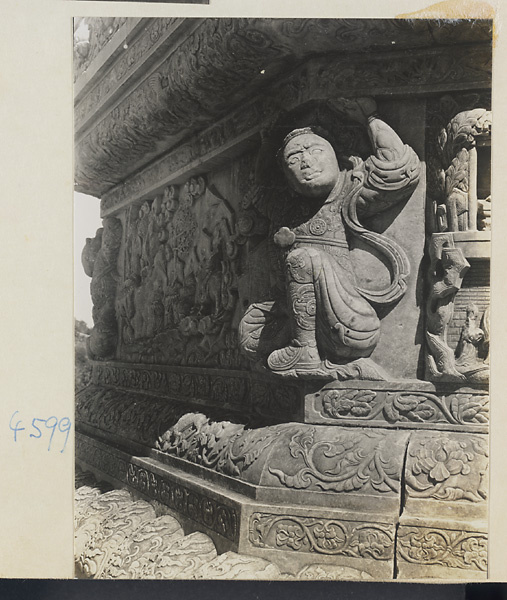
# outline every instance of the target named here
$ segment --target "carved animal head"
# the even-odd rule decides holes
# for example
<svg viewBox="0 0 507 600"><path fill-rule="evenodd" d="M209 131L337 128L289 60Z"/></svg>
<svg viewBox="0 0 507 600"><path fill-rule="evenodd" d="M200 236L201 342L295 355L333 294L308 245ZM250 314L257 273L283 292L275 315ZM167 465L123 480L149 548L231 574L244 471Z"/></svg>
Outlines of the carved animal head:
<svg viewBox="0 0 507 600"><path fill-rule="evenodd" d="M94 238L86 238L86 242L82 252L81 258L83 267L85 272L87 276L92 277L93 275L93 269L97 255L100 250L102 243L103 228L98 229Z"/></svg>

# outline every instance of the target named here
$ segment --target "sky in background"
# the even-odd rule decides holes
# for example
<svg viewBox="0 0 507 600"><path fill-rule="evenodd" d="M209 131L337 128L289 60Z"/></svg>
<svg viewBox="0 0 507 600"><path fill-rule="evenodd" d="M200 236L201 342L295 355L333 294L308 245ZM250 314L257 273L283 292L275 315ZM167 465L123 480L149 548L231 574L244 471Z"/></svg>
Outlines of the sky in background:
<svg viewBox="0 0 507 600"><path fill-rule="evenodd" d="M81 262L81 254L86 242L86 237L94 238L97 228L101 227L100 210L100 200L94 197L79 193L75 193L74 198L74 312L76 319L85 321L90 328L93 324L91 315L92 305L90 294L90 284L91 280L84 272Z"/></svg>

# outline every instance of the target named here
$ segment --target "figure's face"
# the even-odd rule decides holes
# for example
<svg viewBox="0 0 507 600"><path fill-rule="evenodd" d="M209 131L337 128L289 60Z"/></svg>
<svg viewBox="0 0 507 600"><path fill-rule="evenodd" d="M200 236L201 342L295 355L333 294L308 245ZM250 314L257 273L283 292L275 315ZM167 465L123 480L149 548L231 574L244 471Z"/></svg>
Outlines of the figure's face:
<svg viewBox="0 0 507 600"><path fill-rule="evenodd" d="M323 138L313 133L299 135L289 141L283 151L282 165L288 182L292 189L306 197L317 198L326 197L334 187L338 180L340 171L337 159L334 150L329 142Z"/></svg>

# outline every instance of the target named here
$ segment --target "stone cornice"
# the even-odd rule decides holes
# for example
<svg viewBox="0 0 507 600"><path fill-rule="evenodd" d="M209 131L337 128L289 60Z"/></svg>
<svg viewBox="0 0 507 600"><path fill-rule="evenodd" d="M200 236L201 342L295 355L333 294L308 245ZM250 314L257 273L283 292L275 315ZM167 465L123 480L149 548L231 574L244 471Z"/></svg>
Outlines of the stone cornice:
<svg viewBox="0 0 507 600"><path fill-rule="evenodd" d="M138 201L156 193L165 185L180 183L192 175L205 172L211 166L216 167L230 158L231 152L237 155L240 149L258 144L258 135L263 125L281 110L290 110L311 100L325 100L340 96L374 94L378 97L383 95L443 93L458 89L482 88L490 86L490 47L485 45L447 49L444 55L440 49L421 49L408 56L402 52L363 57L342 64L332 58L320 59L311 59L297 69L288 77L273 86L268 93L263 94L243 105L231 114L169 152L103 195L102 200L102 215L107 216L113 214L133 201Z"/></svg>
<svg viewBox="0 0 507 600"><path fill-rule="evenodd" d="M486 22L472 28L462 23L448 25L445 36L429 22L301 19L184 19L147 19L145 28L130 42L127 50L111 54L112 67L102 69L96 82L90 77L85 92L79 77L77 83L80 92L76 108L77 145L76 152L77 161L76 177L79 189L99 196L177 144L184 138L221 118L285 72L314 55L334 55L334 62L359 49L373 52L370 56L387 58L390 63L392 48L421 48L434 45L438 31L438 43L451 43L488 39L490 23ZM391 69L383 73L386 85L401 85L405 79L416 86L418 73L406 74L402 62L398 61L397 74ZM90 63L88 71L93 72L95 61L104 60L102 53L112 51L113 38ZM448 45L442 55L457 55L463 46ZM448 73L455 84L461 64ZM420 78L425 73L425 66L418 64ZM411 62L413 51L404 58ZM180 27L182 35L172 35ZM352 62L348 56L345 67Z"/></svg>
<svg viewBox="0 0 507 600"><path fill-rule="evenodd" d="M133 86L163 53L170 52L170 48L175 46L177 41L200 23L200 19L167 18L169 19L130 19L124 24L106 47L108 52L103 51L91 64L88 70L80 76L76 83L75 96L75 131L77 140L98 121L108 107L111 107L128 86ZM112 56L116 59L110 69L105 74L99 71L100 67L107 64L107 58ZM139 28L142 33L133 38L134 33L138 34ZM128 36L133 36L132 42Z"/></svg>

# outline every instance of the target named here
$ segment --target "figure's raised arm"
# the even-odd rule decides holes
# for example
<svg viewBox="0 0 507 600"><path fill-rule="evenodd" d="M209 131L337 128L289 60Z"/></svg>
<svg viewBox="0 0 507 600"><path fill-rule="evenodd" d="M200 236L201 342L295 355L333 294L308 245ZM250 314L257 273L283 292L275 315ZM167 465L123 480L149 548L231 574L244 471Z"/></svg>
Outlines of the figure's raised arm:
<svg viewBox="0 0 507 600"><path fill-rule="evenodd" d="M365 181L357 205L358 210L364 217L386 209L410 196L418 182L420 174L420 162L414 150L403 142L395 131L379 117L375 101L371 98L360 98L353 100L340 101L337 108L348 117L364 125L367 129L374 153L364 162L365 172Z"/></svg>

